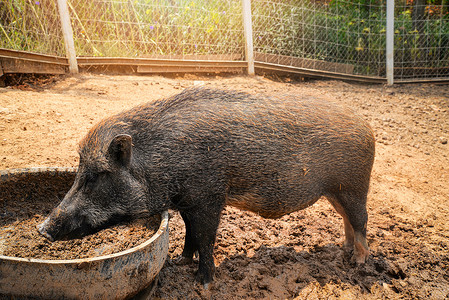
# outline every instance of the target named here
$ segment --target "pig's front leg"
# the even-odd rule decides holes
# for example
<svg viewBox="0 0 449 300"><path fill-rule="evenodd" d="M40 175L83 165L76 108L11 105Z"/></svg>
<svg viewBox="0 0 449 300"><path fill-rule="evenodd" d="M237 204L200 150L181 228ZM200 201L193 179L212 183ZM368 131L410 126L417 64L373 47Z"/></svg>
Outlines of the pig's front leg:
<svg viewBox="0 0 449 300"><path fill-rule="evenodd" d="M186 233L185 234L185 241L183 251L181 257L177 260L177 264L183 265L193 263L193 257L196 251L197 253L198 251L198 246L192 236L191 224L186 214L187 213L182 212L180 213L183 219L185 226Z"/></svg>
<svg viewBox="0 0 449 300"><path fill-rule="evenodd" d="M214 259L213 254L215 241L221 213L223 205L218 204L222 201L208 201L200 201L198 202L205 206L201 208L197 207L189 211L184 211L182 214L184 220L188 219L185 225L190 224L190 230L186 229L186 234L189 232L186 236L186 244L183 253L183 257L192 257L196 249L199 253L199 266L196 278L206 289L209 283L213 280L215 269Z"/></svg>

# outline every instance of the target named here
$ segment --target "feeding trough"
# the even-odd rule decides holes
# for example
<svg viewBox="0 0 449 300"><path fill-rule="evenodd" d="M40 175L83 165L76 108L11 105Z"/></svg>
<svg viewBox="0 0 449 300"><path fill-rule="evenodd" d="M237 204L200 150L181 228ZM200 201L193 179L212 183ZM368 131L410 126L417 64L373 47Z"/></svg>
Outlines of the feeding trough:
<svg viewBox="0 0 449 300"><path fill-rule="evenodd" d="M131 297L152 284L163 265L168 251L168 213L164 211L158 220L154 235L129 249L115 253L84 258L68 259L44 259L29 257L17 257L10 255L3 255L5 251L8 237L7 230L0 231L0 295L10 297L52 299L121 299ZM32 168L0 171L0 216L3 220L1 225L8 228L11 233L20 218L36 218L35 212L46 214L50 211L42 211L42 207L54 207L69 189L73 181L76 169L71 168Z"/></svg>

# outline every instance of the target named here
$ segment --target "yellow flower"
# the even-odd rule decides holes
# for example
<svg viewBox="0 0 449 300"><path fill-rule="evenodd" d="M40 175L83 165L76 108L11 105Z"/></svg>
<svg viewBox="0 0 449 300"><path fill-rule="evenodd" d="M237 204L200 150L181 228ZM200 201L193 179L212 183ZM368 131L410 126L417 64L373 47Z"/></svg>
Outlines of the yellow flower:
<svg viewBox="0 0 449 300"><path fill-rule="evenodd" d="M362 38L359 38L358 42L358 46L356 47L355 48L356 51L362 51L364 50L363 46L363 42Z"/></svg>

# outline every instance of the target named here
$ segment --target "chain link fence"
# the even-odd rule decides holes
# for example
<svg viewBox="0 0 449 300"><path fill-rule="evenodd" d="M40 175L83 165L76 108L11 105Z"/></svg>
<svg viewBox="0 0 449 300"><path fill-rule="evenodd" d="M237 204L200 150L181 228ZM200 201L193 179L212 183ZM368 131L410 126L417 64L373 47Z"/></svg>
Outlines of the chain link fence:
<svg viewBox="0 0 449 300"><path fill-rule="evenodd" d="M91 1L72 0L68 2L71 16L77 54L81 56L138 57L146 57L163 56L167 58L182 58L208 55L217 59L224 59L233 55L243 59L244 48L241 3L236 1L198 0L194 1L154 0L138 0L124 1L106 0L102 1L96 0Z"/></svg>
<svg viewBox="0 0 449 300"><path fill-rule="evenodd" d="M90 1L67 0L77 56L82 57L111 57L241 61L245 61L245 46L241 0L94 0ZM331 74L353 75L384 79L386 75L386 0L252 0L252 24L255 61L261 69L273 66L285 66L295 70L315 70ZM395 0L394 70L395 80L449 79L449 0ZM65 56L65 52L56 2L48 0L0 0L0 48L61 56Z"/></svg>
<svg viewBox="0 0 449 300"><path fill-rule="evenodd" d="M0 48L27 51L37 53L61 56L65 56L65 50L56 1L0 0Z"/></svg>
<svg viewBox="0 0 449 300"><path fill-rule="evenodd" d="M277 1L255 0L253 4L254 47L257 60L269 63L340 73L379 77L386 77L386 1L382 0L362 1L346 1L342 0L326 1ZM394 37L394 72L396 80L449 78L449 1L433 1L429 4L422 0L396 0Z"/></svg>
<svg viewBox="0 0 449 300"><path fill-rule="evenodd" d="M253 4L256 60L283 64L310 69L314 69L339 73L374 76L385 76L385 23L386 17L385 6L375 1L365 5L356 2L342 1L275 1L255 0Z"/></svg>
<svg viewBox="0 0 449 300"><path fill-rule="evenodd" d="M445 78L449 77L449 0L428 1L420 0L402 0L396 1L395 14L395 55L394 59L395 67L395 78L407 80L414 79Z"/></svg>

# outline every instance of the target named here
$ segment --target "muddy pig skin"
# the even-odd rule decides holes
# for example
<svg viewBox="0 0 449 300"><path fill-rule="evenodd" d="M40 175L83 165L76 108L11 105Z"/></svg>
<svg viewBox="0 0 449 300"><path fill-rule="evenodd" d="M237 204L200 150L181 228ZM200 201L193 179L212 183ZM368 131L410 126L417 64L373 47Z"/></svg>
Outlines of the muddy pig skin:
<svg viewBox="0 0 449 300"><path fill-rule="evenodd" d="M366 202L375 151L375 144L372 131L368 124L349 110L321 100L289 96L273 98L249 95L245 93L204 88L190 88L175 96L139 106L105 119L91 129L79 145L80 163L74 184L60 204L38 228L41 233L52 240L80 237L111 225L121 220L149 216L171 208L179 211L186 225L185 243L182 258L183 262L191 262L195 251L199 252L199 268L197 279L206 284L213 280L214 270L213 250L221 212L226 204L254 212L265 218L278 218L284 215L310 206L322 196L326 197L343 218L345 231L345 245L354 248L354 258L359 263L364 263L369 254L366 238L367 217Z"/></svg>

